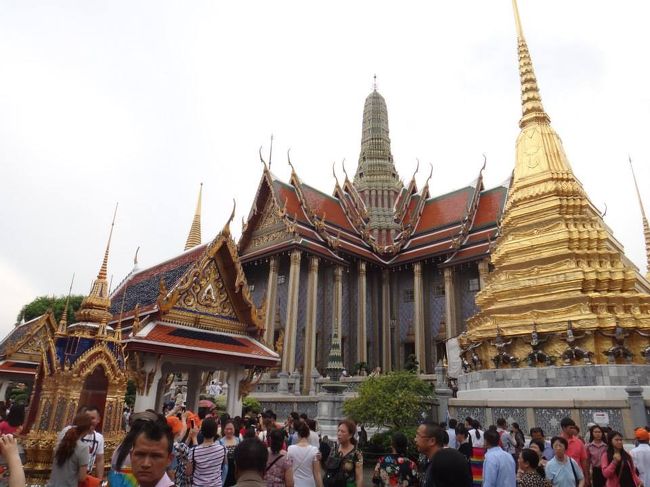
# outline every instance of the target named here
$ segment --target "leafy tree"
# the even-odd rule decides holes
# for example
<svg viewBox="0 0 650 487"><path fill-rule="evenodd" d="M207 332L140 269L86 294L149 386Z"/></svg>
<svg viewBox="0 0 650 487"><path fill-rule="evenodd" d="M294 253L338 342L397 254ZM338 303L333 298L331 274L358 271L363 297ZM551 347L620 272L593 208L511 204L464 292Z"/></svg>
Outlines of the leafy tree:
<svg viewBox="0 0 650 487"><path fill-rule="evenodd" d="M57 322L61 319L67 296L41 296L36 298L31 302L23 306L17 317L18 322L24 317L26 322L45 313L51 308L54 312L55 318ZM68 310L68 323L74 322L74 314L79 308L84 297L80 295L71 295Z"/></svg>
<svg viewBox="0 0 650 487"><path fill-rule="evenodd" d="M364 423L365 425L399 430L409 426L416 425L421 417L428 414L431 408L431 402L434 398L434 393L432 385L418 378L416 374L406 371L399 371L376 377L371 377L362 383L359 389L357 397L346 400L343 406L344 413L359 423Z"/></svg>
<svg viewBox="0 0 650 487"><path fill-rule="evenodd" d="M258 414L262 411L262 407L260 402L256 398L249 396L245 396L242 401L242 406L243 410L250 410L250 412L254 414Z"/></svg>
<svg viewBox="0 0 650 487"><path fill-rule="evenodd" d="M133 407L135 403L136 393L136 385L135 381L131 380L128 380L127 385L127 387L124 400L126 404L130 407Z"/></svg>

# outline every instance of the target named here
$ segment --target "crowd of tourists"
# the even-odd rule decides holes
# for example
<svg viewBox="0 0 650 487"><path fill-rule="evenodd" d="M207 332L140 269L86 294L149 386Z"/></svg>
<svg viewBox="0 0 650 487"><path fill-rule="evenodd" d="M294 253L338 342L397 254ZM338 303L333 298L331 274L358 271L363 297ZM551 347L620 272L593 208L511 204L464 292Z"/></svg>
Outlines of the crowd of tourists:
<svg viewBox="0 0 650 487"><path fill-rule="evenodd" d="M650 435L647 427L635 429L635 447L625 449L621 432L594 424L582 435L576 423L569 417L560 420L561 433L547 440L541 427L533 427L525 434L518 425L500 418L486 429L474 418L444 423L422 422L411 439L401 432L392 432L390 452L382 452L365 473L362 447L368 443L367 431L350 420L339 421L335 440L319 434L316 421L305 414L292 413L283 421L272 411L232 418L203 407L195 414L178 405L162 413L151 410L125 415L129 429L122 443L115 450L107 466L104 459L104 439L98 428L101 422L100 411L92 406L81 407L71 424L58 433L48 487L96 487L107 479L110 487L363 487L372 483L378 487L553 487L650 487ZM25 411L18 408L0 422L0 449L4 470L0 485L25 487L20 448L14 436L20 434ZM419 455L416 459L408 445L414 445Z"/></svg>

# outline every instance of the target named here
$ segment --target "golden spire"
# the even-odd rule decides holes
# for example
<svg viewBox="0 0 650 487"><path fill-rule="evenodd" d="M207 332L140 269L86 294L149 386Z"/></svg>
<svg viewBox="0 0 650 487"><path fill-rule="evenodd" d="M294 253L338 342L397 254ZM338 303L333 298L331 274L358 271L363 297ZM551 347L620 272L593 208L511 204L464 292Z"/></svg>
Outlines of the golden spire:
<svg viewBox="0 0 650 487"><path fill-rule="evenodd" d="M201 209L202 187L203 183L200 183L200 189L196 209L193 221L191 227L185 246L184 250L186 251L201 244Z"/></svg>
<svg viewBox="0 0 650 487"><path fill-rule="evenodd" d="M107 267L111 241L118 205L116 204L108 240L103 260L97 277L93 283L90 293L83 301L75 316L78 321L97 323L107 322L112 316L108 309L110 307L109 290L109 285L107 279Z"/></svg>
<svg viewBox="0 0 650 487"><path fill-rule="evenodd" d="M71 292L75 277L75 273L73 274L71 282L63 311L58 327L57 334L62 335L66 334L67 324L67 319L69 303Z"/></svg>
<svg viewBox="0 0 650 487"><path fill-rule="evenodd" d="M519 124L521 129L533 121L550 123L550 119L544 110L532 62L521 24L518 8L516 0L512 0L518 39L519 74L520 74L521 87L522 117Z"/></svg>
<svg viewBox="0 0 650 487"><path fill-rule="evenodd" d="M642 218L643 229L646 251L646 260L647 270L646 277L650 280L650 226L648 223L641 198L639 189L637 181L633 167L632 161L630 156L628 156L633 178L638 200L641 212Z"/></svg>

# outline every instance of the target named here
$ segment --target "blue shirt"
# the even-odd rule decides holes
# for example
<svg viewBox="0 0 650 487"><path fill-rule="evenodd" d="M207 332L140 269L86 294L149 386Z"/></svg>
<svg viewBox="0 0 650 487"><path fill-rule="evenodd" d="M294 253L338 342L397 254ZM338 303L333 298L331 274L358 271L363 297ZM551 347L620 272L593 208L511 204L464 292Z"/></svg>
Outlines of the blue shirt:
<svg viewBox="0 0 650 487"><path fill-rule="evenodd" d="M555 456L546 464L545 471L547 480L552 482L553 487L573 487L578 484L575 480L575 476L581 481L584 477L581 468L575 461L566 455L565 456L565 462L559 462Z"/></svg>
<svg viewBox="0 0 650 487"><path fill-rule="evenodd" d="M514 459L512 455L506 452L498 446L489 448L486 452L483 468L483 487L516 487L516 469Z"/></svg>

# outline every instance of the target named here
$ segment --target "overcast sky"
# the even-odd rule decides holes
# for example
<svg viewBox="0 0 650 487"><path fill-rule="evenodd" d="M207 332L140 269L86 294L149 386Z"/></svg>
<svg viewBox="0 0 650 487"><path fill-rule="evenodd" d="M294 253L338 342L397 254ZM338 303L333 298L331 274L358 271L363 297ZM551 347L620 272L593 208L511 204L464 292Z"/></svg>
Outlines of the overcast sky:
<svg viewBox="0 0 650 487"><path fill-rule="evenodd" d="M372 88L373 73L387 102L394 160L403 180L409 180L418 159L434 165L431 193L451 192L476 178L485 152L488 162L485 177L488 188L503 182L512 171L520 108L515 29L510 0L420 1L159 1L59 1L3 0L0 9L0 336L12 327L21 305L42 294L66 294L73 271L77 274L73 292L85 295L99 268L115 203L120 202L108 269L115 286L131 268L135 249L140 246L140 267L151 265L181 252L192 220L199 184L204 181L202 239L211 239L222 227L231 210L232 197L237 200L236 235L240 233L241 217L248 214L261 173L258 148L268 154L270 133L275 135L272 172L288 180L287 148L301 179L329 193L333 189L332 162L342 178L341 162L345 157L348 174L354 174L359 152L363 103ZM632 154L643 198L650 206L650 148L648 142L650 111L648 51L650 44L649 3L642 0L520 0L520 12L546 109L563 141L572 166L597 208L608 208L605 219L636 265L645 273L645 259L640 214L626 157ZM416 177L421 186L429 171L425 168Z"/></svg>

